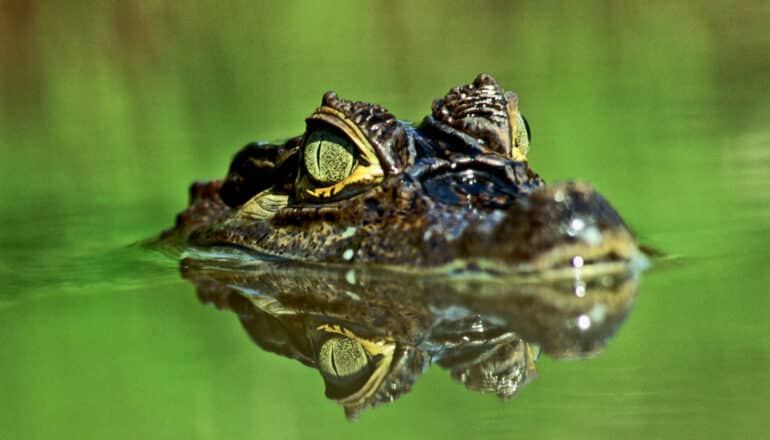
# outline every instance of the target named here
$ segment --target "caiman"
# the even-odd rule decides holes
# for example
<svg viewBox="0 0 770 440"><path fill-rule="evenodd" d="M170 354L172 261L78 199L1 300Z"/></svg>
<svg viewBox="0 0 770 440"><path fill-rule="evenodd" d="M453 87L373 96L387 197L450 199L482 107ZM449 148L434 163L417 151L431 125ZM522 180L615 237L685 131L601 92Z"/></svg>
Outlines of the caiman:
<svg viewBox="0 0 770 440"><path fill-rule="evenodd" d="M576 268L586 275L621 272L643 258L633 234L607 200L586 183L570 182L548 185L530 168L527 157L532 137L527 121L519 110L518 94L504 90L492 76L480 73L470 84L452 88L444 97L434 100L431 114L416 126L400 120L380 105L341 99L333 92L324 93L320 106L307 118L305 132L280 144L250 143L236 154L224 179L192 184L189 207L178 215L175 227L162 234L164 241L195 247L227 249L262 258L337 265L375 266L411 272L454 273L475 272L552 279L572 276Z"/></svg>

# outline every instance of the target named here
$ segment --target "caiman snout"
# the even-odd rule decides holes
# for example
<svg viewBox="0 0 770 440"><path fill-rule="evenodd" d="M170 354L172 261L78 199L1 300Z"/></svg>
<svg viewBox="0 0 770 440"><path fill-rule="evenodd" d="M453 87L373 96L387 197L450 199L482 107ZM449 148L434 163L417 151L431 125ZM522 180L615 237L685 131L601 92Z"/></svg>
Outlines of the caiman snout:
<svg viewBox="0 0 770 440"><path fill-rule="evenodd" d="M587 184L575 182L542 186L525 198L521 198L492 224L487 223L465 234L464 243L468 257L487 259L509 265L515 265L516 272L539 273L550 271L581 269L587 271L613 271L617 268L638 263L644 258L627 226L605 198Z"/></svg>

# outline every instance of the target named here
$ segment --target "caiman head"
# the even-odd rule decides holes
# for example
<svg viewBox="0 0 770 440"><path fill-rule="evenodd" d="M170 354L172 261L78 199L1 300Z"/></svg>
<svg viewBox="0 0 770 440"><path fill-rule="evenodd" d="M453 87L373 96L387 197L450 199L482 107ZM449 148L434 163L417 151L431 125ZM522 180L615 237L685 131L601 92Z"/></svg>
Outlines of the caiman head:
<svg viewBox="0 0 770 440"><path fill-rule="evenodd" d="M237 152L225 179L192 184L190 206L178 216L176 226L162 235L166 240L194 246L244 250L251 255L307 262L379 265L405 270L470 271L557 277L578 268L589 273L616 272L642 257L634 238L616 211L589 184L570 182L547 186L530 168L527 159L531 136L527 122L519 110L517 94L503 89L492 76L481 74L470 84L451 89L446 96L433 102L432 113L416 127L400 120L379 105L340 99L334 92L325 93L320 106L307 118L305 133L282 144L252 143Z"/></svg>

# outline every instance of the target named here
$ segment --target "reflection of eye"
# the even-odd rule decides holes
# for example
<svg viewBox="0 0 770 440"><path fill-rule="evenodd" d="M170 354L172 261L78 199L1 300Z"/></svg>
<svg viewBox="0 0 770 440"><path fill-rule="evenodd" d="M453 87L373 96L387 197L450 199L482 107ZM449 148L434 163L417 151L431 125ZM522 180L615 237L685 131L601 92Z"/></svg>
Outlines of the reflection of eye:
<svg viewBox="0 0 770 440"><path fill-rule="evenodd" d="M350 175L355 165L355 159L354 155L355 149L351 141L330 131L315 131L308 136L304 148L304 165L310 177L319 185L331 185L339 182Z"/></svg>
<svg viewBox="0 0 770 440"><path fill-rule="evenodd" d="M363 347L356 341L352 339L344 337L335 337L328 340L321 346L319 356L319 367L322 372L329 376L336 377L341 379L353 376L362 371L369 363L369 358Z"/></svg>

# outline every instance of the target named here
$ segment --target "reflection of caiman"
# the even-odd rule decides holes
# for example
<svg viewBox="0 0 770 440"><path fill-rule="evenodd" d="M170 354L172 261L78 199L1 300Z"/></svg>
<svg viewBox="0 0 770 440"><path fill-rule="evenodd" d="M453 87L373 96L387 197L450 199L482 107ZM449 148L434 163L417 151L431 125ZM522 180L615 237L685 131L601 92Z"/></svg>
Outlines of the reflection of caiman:
<svg viewBox="0 0 770 440"><path fill-rule="evenodd" d="M641 255L634 239L609 203L585 183L547 185L528 167L527 154L530 143L529 127L518 109L518 95L503 90L491 76L481 74L469 85L458 87L433 103L433 112L417 128L404 123L378 105L342 100L332 92L325 94L320 107L309 116L305 133L280 145L259 143L247 145L235 156L226 179L192 185L190 206L178 216L176 226L164 234L165 241L204 247L219 246L293 261L394 266L402 270L469 271L561 278L580 266L584 274L617 273Z"/></svg>
<svg viewBox="0 0 770 440"><path fill-rule="evenodd" d="M327 396L343 406L348 417L353 418L367 408L392 401L409 391L417 378L432 363L437 363L470 390L495 393L502 398L511 398L535 373L534 361L540 352L555 358L581 358L598 353L623 321L635 297L637 282L633 273L600 276L592 281L581 280L529 283L507 277L476 279L439 276L429 277L350 268L321 268L282 262L255 262L249 267L246 259L236 258L232 265L187 259L182 264L183 276L196 284L201 300L236 313L248 334L263 349L294 359L320 371L325 383Z"/></svg>

